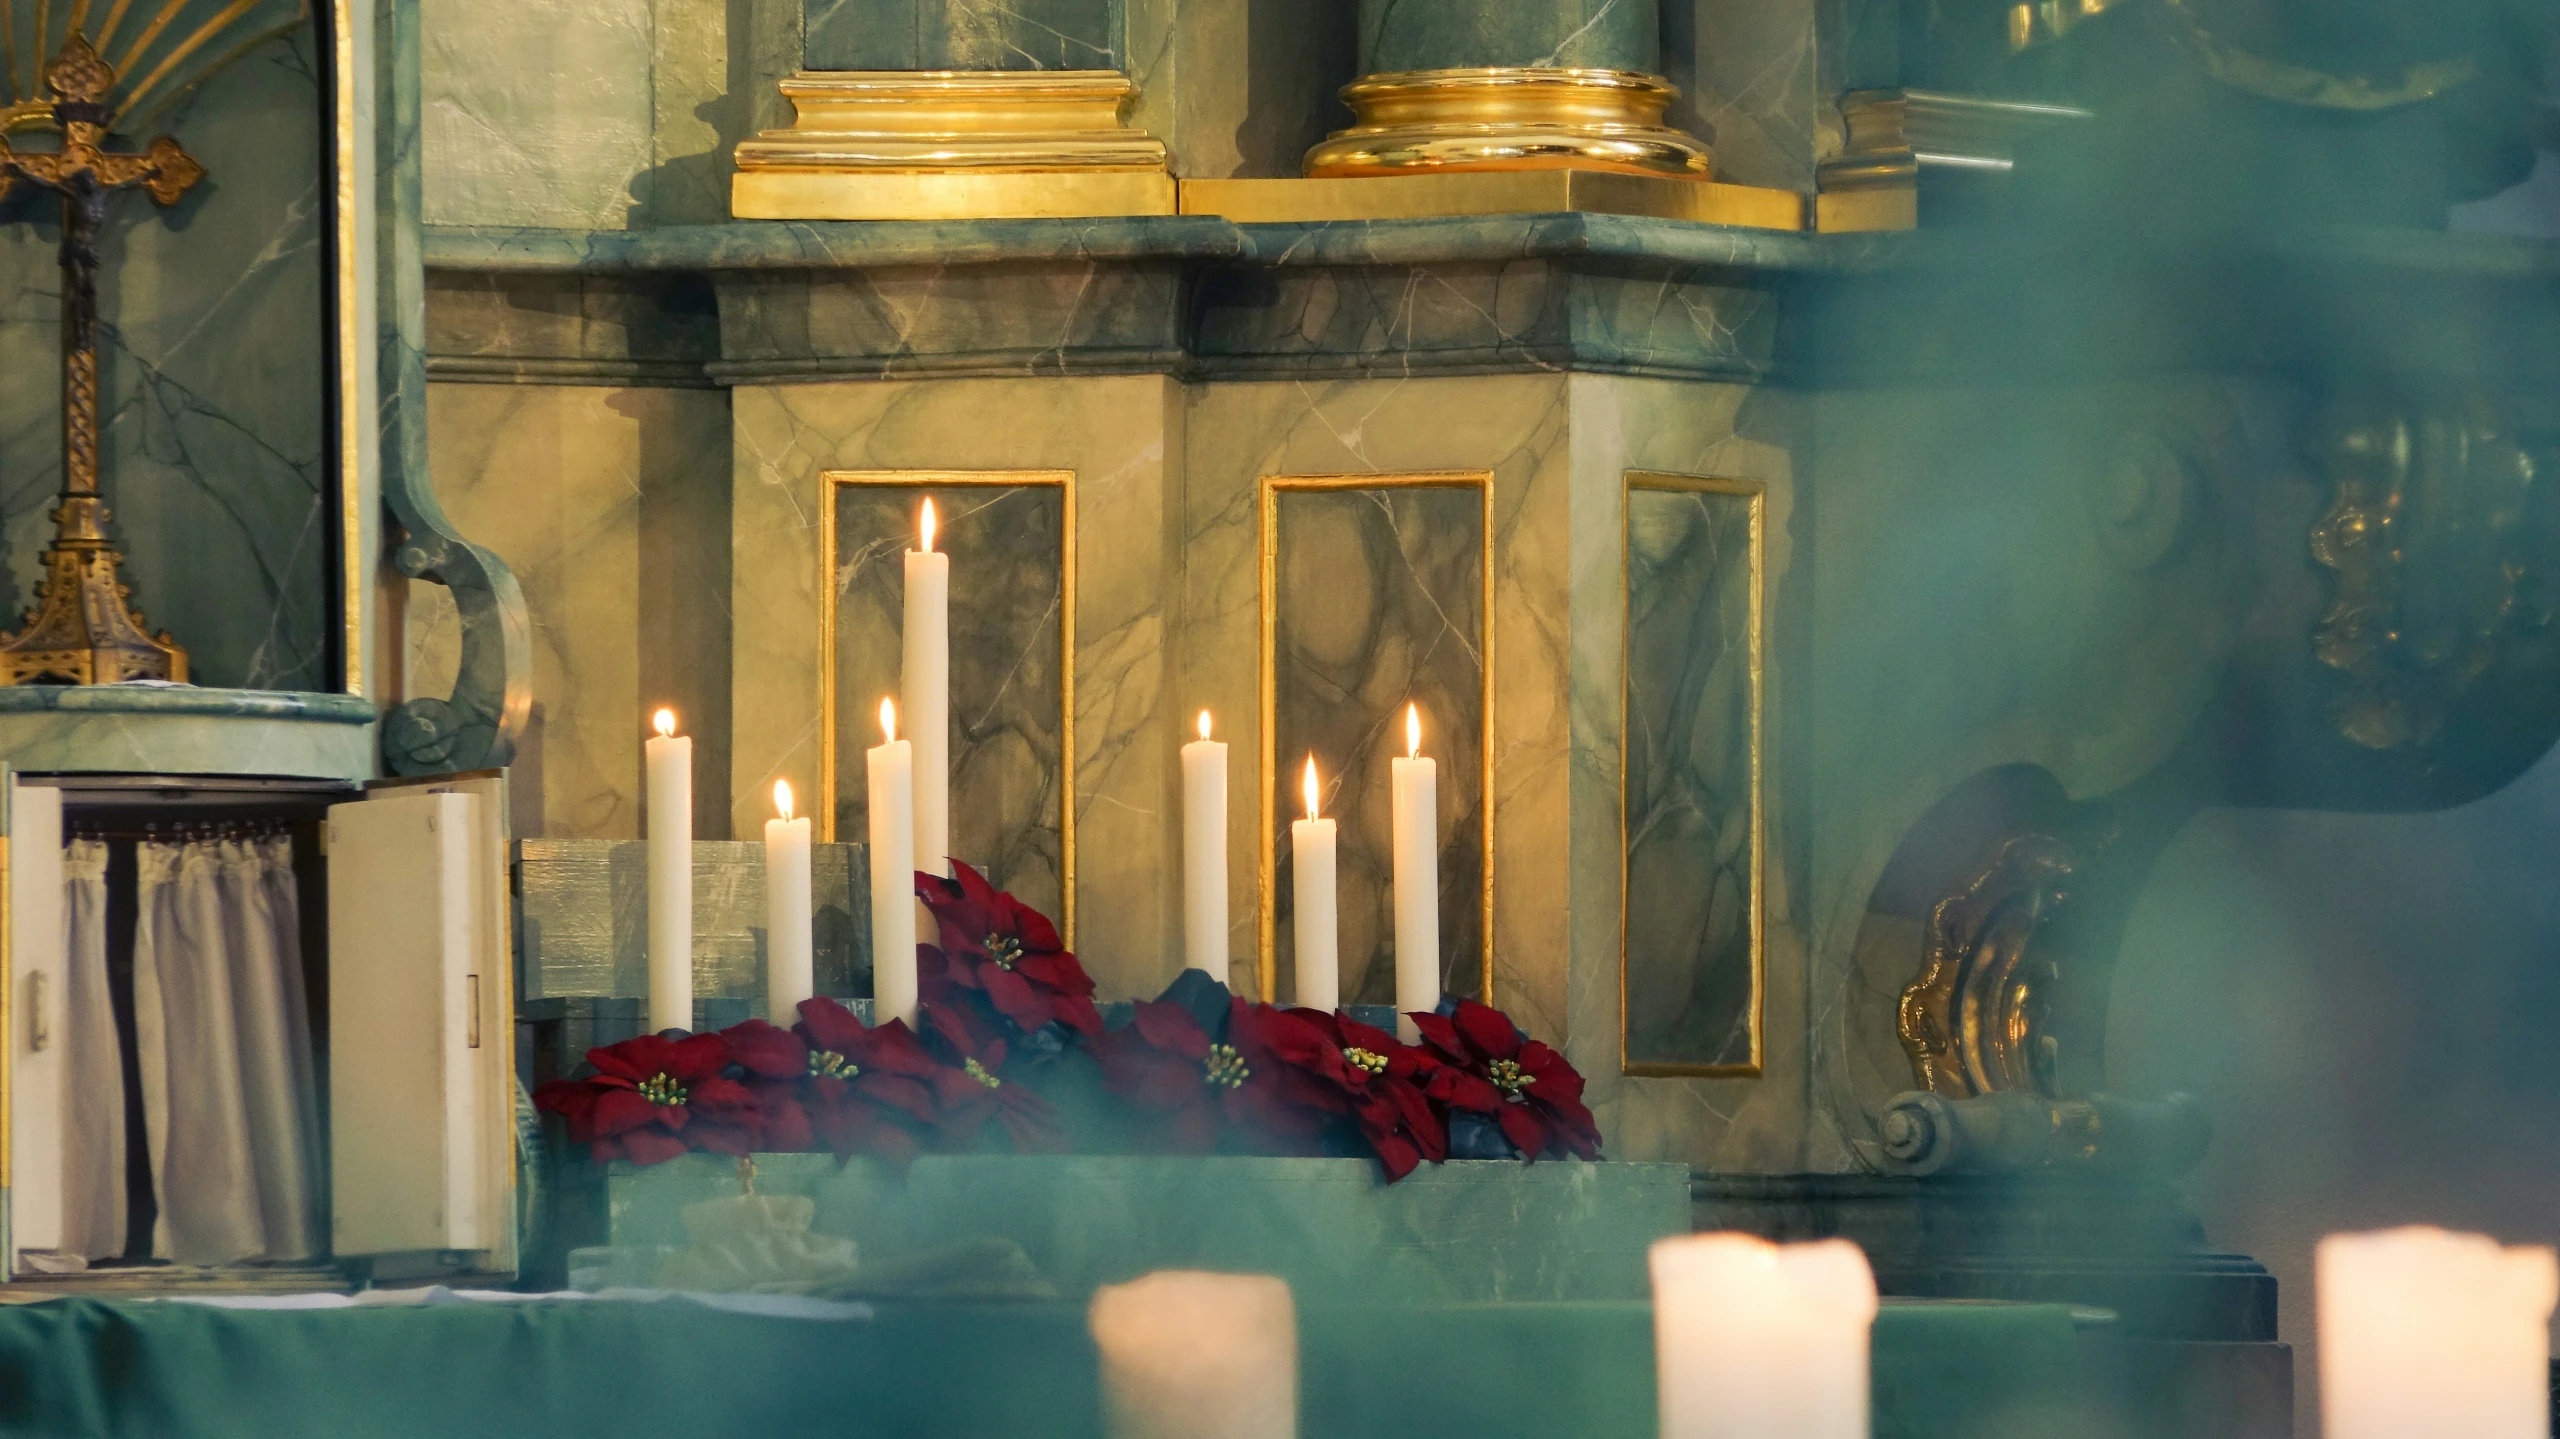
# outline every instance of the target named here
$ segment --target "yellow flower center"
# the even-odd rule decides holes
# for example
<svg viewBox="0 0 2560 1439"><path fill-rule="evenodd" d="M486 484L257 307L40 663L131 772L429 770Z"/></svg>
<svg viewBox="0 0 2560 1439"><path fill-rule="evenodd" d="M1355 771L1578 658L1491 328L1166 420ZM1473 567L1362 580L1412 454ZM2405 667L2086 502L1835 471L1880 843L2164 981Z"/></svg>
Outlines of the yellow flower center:
<svg viewBox="0 0 2560 1439"><path fill-rule="evenodd" d="M1525 1073L1516 1061L1506 1059L1492 1062L1489 1067L1488 1077L1498 1090L1510 1098L1518 1100L1524 1087L1534 1082L1534 1076Z"/></svg>
<svg viewBox="0 0 2560 1439"><path fill-rule="evenodd" d="M860 1068L841 1053L829 1050L812 1049L808 1057L808 1073L815 1076L850 1080L860 1074Z"/></svg>
<svg viewBox="0 0 2560 1439"><path fill-rule="evenodd" d="M1214 1044L1203 1061L1205 1085L1229 1089L1239 1088L1249 1077L1250 1071L1239 1051L1229 1044Z"/></svg>
<svg viewBox="0 0 2560 1439"><path fill-rule="evenodd" d="M656 1106L669 1107L686 1105L689 1096L687 1089L669 1074L659 1072L640 1084L639 1092L644 1099Z"/></svg>
<svg viewBox="0 0 2560 1439"><path fill-rule="evenodd" d="M1373 1076L1382 1074L1389 1068L1389 1059L1382 1054L1359 1047L1348 1047L1343 1050L1343 1056L1348 1064Z"/></svg>
<svg viewBox="0 0 2560 1439"><path fill-rule="evenodd" d="M991 958L1000 968L1010 971L1023 956L1024 948L1017 938L990 933L983 942Z"/></svg>
<svg viewBox="0 0 2560 1439"><path fill-rule="evenodd" d="M979 1061L973 1058L965 1061L964 1070L968 1076L990 1089L996 1089L1001 1085L1002 1081L983 1067Z"/></svg>

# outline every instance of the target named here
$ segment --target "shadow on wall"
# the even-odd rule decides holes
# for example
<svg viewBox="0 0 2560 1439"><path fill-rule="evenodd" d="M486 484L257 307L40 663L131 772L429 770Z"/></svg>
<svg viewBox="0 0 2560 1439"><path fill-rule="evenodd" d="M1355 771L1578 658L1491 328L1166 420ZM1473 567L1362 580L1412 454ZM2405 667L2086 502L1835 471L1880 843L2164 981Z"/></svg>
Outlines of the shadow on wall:
<svg viewBox="0 0 2560 1439"><path fill-rule="evenodd" d="M2164 852L2128 924L2117 968L2107 1044L2111 1084L2123 1093L2192 1092L2206 1101L2216 1129L2211 1149L2188 1188L2214 1247L2253 1254L2280 1278L2282 1337L2297 1348L2297 1430L2318 1434L2311 1249L2322 1233L2423 1221L2542 1244L2560 1241L2560 895L2560 750L2502 791L2452 812L2386 817L2215 808L2198 815Z"/></svg>

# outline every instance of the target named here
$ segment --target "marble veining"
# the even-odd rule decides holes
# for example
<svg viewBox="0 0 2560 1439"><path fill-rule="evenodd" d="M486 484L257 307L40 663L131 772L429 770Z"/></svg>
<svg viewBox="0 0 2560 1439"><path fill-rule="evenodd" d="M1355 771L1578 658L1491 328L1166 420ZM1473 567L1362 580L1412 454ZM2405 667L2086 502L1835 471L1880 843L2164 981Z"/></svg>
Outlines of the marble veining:
<svg viewBox="0 0 2560 1439"><path fill-rule="evenodd" d="M1627 497L1629 611L1625 775L1628 898L1625 943L1628 1062L1731 1066L1751 1063L1754 995L1752 898L1756 813L1752 759L1752 496L1630 488Z"/></svg>
<svg viewBox="0 0 2560 1439"><path fill-rule="evenodd" d="M993 882L1055 918L1061 914L1063 866L1063 682L1061 667L1065 493L1059 486L918 488L904 485L836 484L833 499L836 534L836 644L826 681L836 689L836 836L854 840L870 833L863 753L880 742L878 702L901 686L904 554L915 547L919 504L930 495L942 525L936 547L950 556L950 805L954 853L984 871Z"/></svg>
<svg viewBox="0 0 2560 1439"><path fill-rule="evenodd" d="M1601 68L1653 72L1659 65L1656 0L1557 0L1529 6L1497 0L1360 0L1359 58L1362 74L1494 66Z"/></svg>
<svg viewBox="0 0 2560 1439"><path fill-rule="evenodd" d="M804 0L804 66L812 70L1107 70L1124 68L1123 0Z"/></svg>
<svg viewBox="0 0 2560 1439"><path fill-rule="evenodd" d="M1074 370L1116 373L1177 370L1183 359L1182 275L1170 264L1104 265L1086 260L976 267L941 265L747 276L720 275L723 356L712 373L729 384L825 376L1056 374Z"/></svg>
<svg viewBox="0 0 2560 1439"><path fill-rule="evenodd" d="M229 66L162 122L206 167L210 178L167 213L135 198L112 209L104 237L100 306L103 489L128 561L122 575L152 629L169 628L190 652L191 676L210 685L311 691L333 682L328 461L322 402L325 384L317 144L318 89L311 37L304 30L268 41ZM0 209L0 534L5 540L7 622L32 598L61 476L58 208L23 189Z"/></svg>
<svg viewBox="0 0 2560 1439"><path fill-rule="evenodd" d="M1425 747L1437 762L1442 984L1448 993L1483 994L1484 800L1482 780L1486 655L1483 490L1471 487L1285 491L1279 493L1274 745L1284 782L1276 825L1278 951L1294 954L1294 874L1287 825L1301 814L1298 778L1309 754L1324 778L1323 810L1338 821L1337 864L1341 993L1345 1003L1395 1002L1390 759L1404 752L1404 705L1414 702L1426 716ZM1285 961L1281 970L1292 993L1296 982Z"/></svg>

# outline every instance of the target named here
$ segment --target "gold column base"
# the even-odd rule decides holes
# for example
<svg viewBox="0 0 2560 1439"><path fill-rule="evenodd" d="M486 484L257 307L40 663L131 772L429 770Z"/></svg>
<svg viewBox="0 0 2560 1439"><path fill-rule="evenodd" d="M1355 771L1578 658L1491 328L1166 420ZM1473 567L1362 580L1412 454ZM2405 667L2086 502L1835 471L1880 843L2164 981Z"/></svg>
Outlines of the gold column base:
<svg viewBox="0 0 2560 1439"><path fill-rule="evenodd" d="M125 679L150 678L184 682L188 675L187 653L166 630L155 637L146 632L142 615L127 604L131 590L116 580L123 558L105 538L106 508L95 494L66 493L54 513L58 535L43 557L46 573L20 631L0 636L0 686L30 683L111 684Z"/></svg>
<svg viewBox="0 0 2560 1439"><path fill-rule="evenodd" d="M765 132L736 146L731 210L737 218L850 220L1089 217L1175 214L1176 194L1162 142L1124 123L1135 86L1117 71L940 72L806 72L779 84L797 114L792 128Z"/></svg>
<svg viewBox="0 0 2560 1439"><path fill-rule="evenodd" d="M1506 172L1463 171L1310 179L1181 180L1181 213L1220 216L1236 223L1287 223L1543 213L1599 213L1679 220L1785 231L1806 229L1806 197L1795 192L1657 175L1553 169Z"/></svg>
<svg viewBox="0 0 2560 1439"><path fill-rule="evenodd" d="M1301 167L1308 178L1401 175L1436 172L1566 170L1708 178L1712 166L1706 144L1663 123L1664 110L1678 92L1661 78L1627 70L1490 67L1378 74L1356 81L1339 92L1358 122L1310 149Z"/></svg>

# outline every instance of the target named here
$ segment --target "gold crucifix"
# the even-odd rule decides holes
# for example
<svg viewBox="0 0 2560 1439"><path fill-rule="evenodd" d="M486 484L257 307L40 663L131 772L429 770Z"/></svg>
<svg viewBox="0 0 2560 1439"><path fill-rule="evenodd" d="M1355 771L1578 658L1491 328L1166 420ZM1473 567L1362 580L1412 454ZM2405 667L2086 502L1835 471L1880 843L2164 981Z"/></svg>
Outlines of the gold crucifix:
<svg viewBox="0 0 2560 1439"><path fill-rule="evenodd" d="M0 134L0 199L21 182L60 194L65 215L61 242L65 482L56 511L57 537L44 555L45 575L17 633L0 635L0 686L32 682L103 684L130 678L187 679L187 654L167 631L151 637L116 576L123 559L106 538L107 511L99 494L97 299L98 242L107 204L115 192L140 187L162 208L174 204L205 172L171 137L159 137L140 154L105 151L108 92L115 74L77 30L44 71L62 144L52 152L15 151Z"/></svg>

